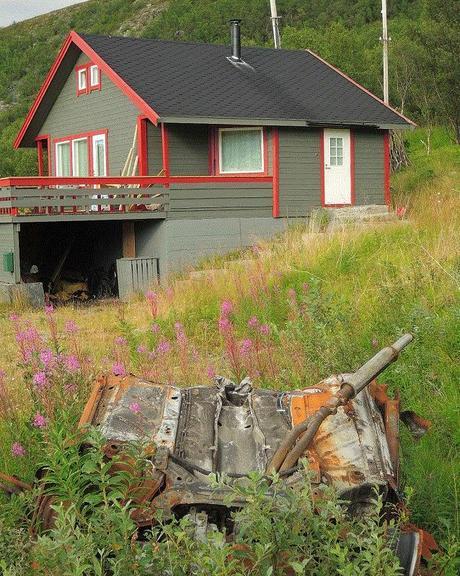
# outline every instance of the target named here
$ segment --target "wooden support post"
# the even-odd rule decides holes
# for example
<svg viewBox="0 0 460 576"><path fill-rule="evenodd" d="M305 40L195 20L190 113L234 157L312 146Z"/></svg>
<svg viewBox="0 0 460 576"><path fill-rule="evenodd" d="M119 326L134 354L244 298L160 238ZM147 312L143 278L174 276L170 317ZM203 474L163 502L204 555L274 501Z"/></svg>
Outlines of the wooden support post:
<svg viewBox="0 0 460 576"><path fill-rule="evenodd" d="M122 222L122 249L124 258L136 258L135 233L134 222Z"/></svg>

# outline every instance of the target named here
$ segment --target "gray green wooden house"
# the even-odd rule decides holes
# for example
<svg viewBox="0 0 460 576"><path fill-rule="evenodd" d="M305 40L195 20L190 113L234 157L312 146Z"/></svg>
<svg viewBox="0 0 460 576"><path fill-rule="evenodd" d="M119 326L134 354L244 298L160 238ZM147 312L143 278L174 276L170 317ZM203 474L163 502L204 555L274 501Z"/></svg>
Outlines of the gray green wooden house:
<svg viewBox="0 0 460 576"><path fill-rule="evenodd" d="M0 284L20 284L31 271L44 270L48 277L63 258L68 266L109 268L117 262L124 281L123 291L143 288L158 273L162 278L212 253L228 251L279 233L291 219L306 218L313 208L389 204L389 130L410 127L410 121L310 51L277 50L265 48L240 48L239 22L234 21L231 47L215 45L70 33L41 88L15 142L15 147L37 147L39 176L0 179Z"/></svg>

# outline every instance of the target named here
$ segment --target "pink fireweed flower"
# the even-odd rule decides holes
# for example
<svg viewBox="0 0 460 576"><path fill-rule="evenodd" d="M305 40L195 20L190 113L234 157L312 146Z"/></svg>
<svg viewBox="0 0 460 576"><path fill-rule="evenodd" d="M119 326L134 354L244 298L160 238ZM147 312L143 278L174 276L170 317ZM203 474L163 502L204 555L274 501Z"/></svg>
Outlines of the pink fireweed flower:
<svg viewBox="0 0 460 576"><path fill-rule="evenodd" d="M263 324L259 327L259 331L262 335L266 336L270 334L270 328L268 324Z"/></svg>
<svg viewBox="0 0 460 576"><path fill-rule="evenodd" d="M218 323L219 331L223 334L227 334L231 329L232 325L230 320L225 316L221 316L218 321Z"/></svg>
<svg viewBox="0 0 460 576"><path fill-rule="evenodd" d="M19 315L15 313L11 313L9 317L10 321L14 323L17 323L20 319Z"/></svg>
<svg viewBox="0 0 460 576"><path fill-rule="evenodd" d="M136 402L134 402L129 405L129 410L135 414L136 414L140 413L141 409L140 404Z"/></svg>
<svg viewBox="0 0 460 576"><path fill-rule="evenodd" d="M53 314L55 310L53 305L51 304L47 304L49 305L45 305L45 313L48 317L49 316Z"/></svg>
<svg viewBox="0 0 460 576"><path fill-rule="evenodd" d="M146 298L149 304L150 309L152 317L154 318L157 316L158 312L158 297L156 293L150 290L146 292Z"/></svg>
<svg viewBox="0 0 460 576"><path fill-rule="evenodd" d="M137 348L137 352L140 354L145 354L147 351L147 347L144 345L139 345Z"/></svg>
<svg viewBox="0 0 460 576"><path fill-rule="evenodd" d="M240 346L240 352L242 356L246 356L250 351L252 349L253 343L251 339L247 339L243 340Z"/></svg>
<svg viewBox="0 0 460 576"><path fill-rule="evenodd" d="M183 325L179 322L175 322L175 329L176 339L179 345L184 346L187 344L187 337L185 333Z"/></svg>
<svg viewBox="0 0 460 576"><path fill-rule="evenodd" d="M46 418L38 412L37 411L34 418L32 423L34 427L39 428L45 428L47 424Z"/></svg>
<svg viewBox="0 0 460 576"><path fill-rule="evenodd" d="M157 349L157 354L162 355L167 354L171 349L171 345L169 341L165 340L163 340L158 344Z"/></svg>
<svg viewBox="0 0 460 576"><path fill-rule="evenodd" d="M52 351L48 349L44 350L42 350L39 355L40 356L40 360L44 367L48 367L53 363L54 359L54 355Z"/></svg>
<svg viewBox="0 0 460 576"><path fill-rule="evenodd" d="M112 371L115 376L119 376L122 377L126 376L127 372L125 367L123 363L121 362L115 362L112 366Z"/></svg>
<svg viewBox="0 0 460 576"><path fill-rule="evenodd" d="M207 374L208 378L213 379L215 378L216 374L216 372L213 366L208 366L207 369Z"/></svg>
<svg viewBox="0 0 460 576"><path fill-rule="evenodd" d="M310 286L308 283L303 283L302 288L305 293L309 292Z"/></svg>
<svg viewBox="0 0 460 576"><path fill-rule="evenodd" d="M297 295L295 289L291 288L287 291L288 298L291 302L292 303L296 303Z"/></svg>
<svg viewBox="0 0 460 576"><path fill-rule="evenodd" d="M26 453L26 451L22 444L18 442L14 442L11 448L11 452L12 456L17 457L24 457Z"/></svg>
<svg viewBox="0 0 460 576"><path fill-rule="evenodd" d="M152 333L156 334L160 332L160 326L156 323L154 323L151 328L152 332Z"/></svg>
<svg viewBox="0 0 460 576"><path fill-rule="evenodd" d="M46 374L44 371L40 371L33 375L33 384L40 390L41 390L46 387L48 383L48 379Z"/></svg>
<svg viewBox="0 0 460 576"><path fill-rule="evenodd" d="M118 346L126 346L128 343L126 338L122 336L117 336L115 339L115 344Z"/></svg>
<svg viewBox="0 0 460 576"><path fill-rule="evenodd" d="M248 327L251 328L257 328L259 325L259 321L255 315L248 320Z"/></svg>
<svg viewBox="0 0 460 576"><path fill-rule="evenodd" d="M69 320L65 322L65 332L70 335L70 334L74 334L78 332L78 327L75 321L71 320Z"/></svg>
<svg viewBox="0 0 460 576"><path fill-rule="evenodd" d="M64 358L64 365L68 372L73 373L79 371L81 367L80 363L78 359L75 355L70 355Z"/></svg>
<svg viewBox="0 0 460 576"><path fill-rule="evenodd" d="M222 316L227 316L233 312L234 306L233 308L233 303L229 300L224 300L221 304L220 310Z"/></svg>

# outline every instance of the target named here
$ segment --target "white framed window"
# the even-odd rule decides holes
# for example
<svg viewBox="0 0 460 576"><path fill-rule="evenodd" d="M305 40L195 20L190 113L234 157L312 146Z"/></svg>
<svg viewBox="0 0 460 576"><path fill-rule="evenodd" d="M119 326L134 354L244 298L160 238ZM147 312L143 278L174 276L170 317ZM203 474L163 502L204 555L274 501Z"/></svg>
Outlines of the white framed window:
<svg viewBox="0 0 460 576"><path fill-rule="evenodd" d="M248 128L223 128L219 129L219 170L221 174L248 173L262 173L265 171L264 160L264 137L262 128Z"/></svg>
<svg viewBox="0 0 460 576"><path fill-rule="evenodd" d="M83 92L86 91L87 87L87 68L82 68L78 70L78 88L79 92Z"/></svg>
<svg viewBox="0 0 460 576"><path fill-rule="evenodd" d="M70 141L64 141L56 143L56 176L61 177L66 177L71 176L71 145Z"/></svg>
<svg viewBox="0 0 460 576"><path fill-rule="evenodd" d="M72 140L72 168L73 176L89 176L89 163L88 144L88 140L86 137Z"/></svg>
<svg viewBox="0 0 460 576"><path fill-rule="evenodd" d="M97 87L99 87L100 83L100 73L99 69L97 65L92 65L89 70L90 70L90 85L92 88Z"/></svg>
<svg viewBox="0 0 460 576"><path fill-rule="evenodd" d="M343 137L330 137L330 166L343 166Z"/></svg>
<svg viewBox="0 0 460 576"><path fill-rule="evenodd" d="M103 177L107 175L107 149L106 134L100 134L92 136L92 147L93 175L96 177Z"/></svg>

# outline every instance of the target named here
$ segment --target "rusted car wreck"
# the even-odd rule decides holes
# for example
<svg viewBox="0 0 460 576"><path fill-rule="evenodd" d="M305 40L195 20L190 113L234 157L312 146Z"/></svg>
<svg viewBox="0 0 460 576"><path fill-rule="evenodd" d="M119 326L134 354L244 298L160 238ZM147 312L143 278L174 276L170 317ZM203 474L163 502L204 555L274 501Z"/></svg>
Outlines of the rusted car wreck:
<svg viewBox="0 0 460 576"><path fill-rule="evenodd" d="M350 514L364 514L374 503L376 486L392 509L404 505L399 490L399 419L403 420L417 438L430 424L411 412L400 413L399 399L388 398L386 385L374 381L411 341L413 336L407 334L379 352L354 373L331 376L314 386L288 392L253 388L248 378L237 384L221 377L216 378L216 386L197 386L186 388L158 384L132 376L121 377L104 376L95 385L80 420L80 426L97 426L106 440L105 452L108 459L116 455L127 441L147 440L155 445L152 470L142 481L142 490L137 493L134 520L141 529L153 525L157 511L162 510L164 517L188 514L194 519L201 532L209 527L228 530L231 511L224 505L225 487L217 490L210 482L210 474L224 475L229 480L244 478L253 470L268 474L279 472L289 487L305 480L300 460L305 458L312 473L314 485L327 484L336 488L342 498L349 502ZM397 551L405 576L419 575L422 558L427 558L435 545L432 536L412 525L402 526L398 539ZM44 526L53 520L45 495L39 506Z"/></svg>

